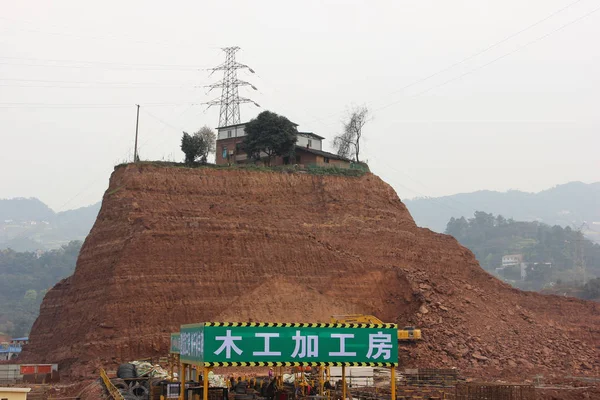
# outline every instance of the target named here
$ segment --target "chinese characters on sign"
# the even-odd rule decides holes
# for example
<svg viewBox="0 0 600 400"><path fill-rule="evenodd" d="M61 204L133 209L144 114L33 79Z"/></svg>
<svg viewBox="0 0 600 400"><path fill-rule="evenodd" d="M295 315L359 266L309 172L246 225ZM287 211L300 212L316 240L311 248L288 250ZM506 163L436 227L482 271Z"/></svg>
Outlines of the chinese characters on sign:
<svg viewBox="0 0 600 400"><path fill-rule="evenodd" d="M390 325L370 327L341 327L334 325L311 326L310 324L296 324L292 326L257 326L253 324L225 326L221 324L182 325L181 336L181 358L187 362L196 364L204 362L209 363L233 363L273 362L312 363L342 362L368 364L397 364L398 359L397 346L397 330Z"/></svg>
<svg viewBox="0 0 600 400"><path fill-rule="evenodd" d="M181 345L180 344L180 333L171 333L170 348L170 353L177 354L179 354Z"/></svg>
<svg viewBox="0 0 600 400"><path fill-rule="evenodd" d="M180 333L180 360L183 362L193 364L202 364L204 360L204 324L194 324L192 325L182 325Z"/></svg>

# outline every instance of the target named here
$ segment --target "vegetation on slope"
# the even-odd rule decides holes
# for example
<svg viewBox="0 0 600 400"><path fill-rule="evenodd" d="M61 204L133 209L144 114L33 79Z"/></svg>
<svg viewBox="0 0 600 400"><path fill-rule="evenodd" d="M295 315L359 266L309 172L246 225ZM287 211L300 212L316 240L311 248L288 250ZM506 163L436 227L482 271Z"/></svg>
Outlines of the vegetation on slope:
<svg viewBox="0 0 600 400"><path fill-rule="evenodd" d="M584 278L581 264L585 263L587 279L600 276L600 246L584 238L582 233L567 227L551 226L536 222L522 222L483 212L477 210L473 218L451 218L447 225L445 232L453 236L462 244L473 252L483 268L493 273L497 273L506 280L521 288L535 290L550 286L557 282L582 282ZM497 271L502 265L502 255L522 254L527 265L526 278L522 282L520 267L512 267Z"/></svg>
<svg viewBox="0 0 600 400"><path fill-rule="evenodd" d="M73 273L82 242L78 241L73 241L57 250L53 250L39 255L32 252L19 252L9 249L0 251L0 333L15 336L22 336L27 335L39 312L39 307L46 292L60 280L69 276Z"/></svg>

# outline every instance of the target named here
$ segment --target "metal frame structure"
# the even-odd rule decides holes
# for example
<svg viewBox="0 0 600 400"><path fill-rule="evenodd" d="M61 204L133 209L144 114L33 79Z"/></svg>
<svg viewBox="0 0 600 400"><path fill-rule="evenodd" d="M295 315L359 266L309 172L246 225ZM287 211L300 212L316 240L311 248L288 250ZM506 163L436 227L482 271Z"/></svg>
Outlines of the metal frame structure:
<svg viewBox="0 0 600 400"><path fill-rule="evenodd" d="M211 91L218 88L222 89L221 97L206 103L208 107L220 105L219 127L234 125L240 123L240 110L239 105L243 103L252 103L258 107L260 107L257 103L248 98L240 97L238 88L241 86L249 86L256 91L258 89L250 83L237 78L237 70L242 69L248 69L251 73L255 73L249 66L237 62L235 58L236 52L241 49L238 47L227 47L222 49L226 55L225 62L211 69L211 75L216 71L223 71L223 79L211 85L207 86Z"/></svg>
<svg viewBox="0 0 600 400"><path fill-rule="evenodd" d="M323 396L324 388L324 374L328 380L330 375L329 366L341 366L342 372L342 399L346 399L347 395L346 367L364 365L386 367L390 369L390 396L392 400L396 400L396 370L397 362L333 362L328 361L308 362L304 361L300 362L208 362L204 361L197 363L188 359L184 360L180 352L179 362L180 382L181 387L179 400L183 400L185 395L186 371L191 371L193 366L196 366L195 377L197 382L202 369L203 381L203 400L208 400L209 378L208 380L209 371L216 367L239 366L273 366L280 370L277 378L280 382L283 375L283 367L290 366L319 366L319 394ZM202 325L208 327L301 327L324 328L332 327L339 328L371 328L392 329L395 333L398 327L394 324L378 324L344 323L329 324L323 323L234 323L207 322L202 324L182 325L182 332L184 327L196 327ZM172 341L177 333L171 335ZM174 352L173 344L170 351ZM205 343L204 337L201 343Z"/></svg>

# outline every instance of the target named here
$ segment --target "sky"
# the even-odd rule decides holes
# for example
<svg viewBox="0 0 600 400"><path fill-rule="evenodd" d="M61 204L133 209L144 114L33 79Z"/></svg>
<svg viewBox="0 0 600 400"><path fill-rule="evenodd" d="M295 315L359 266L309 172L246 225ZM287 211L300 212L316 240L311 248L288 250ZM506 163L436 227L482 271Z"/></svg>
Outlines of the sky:
<svg viewBox="0 0 600 400"><path fill-rule="evenodd" d="M273 1L88 1L62 0L46 1L0 1L0 198L37 197L57 212L99 202L115 165L132 159L137 103L140 107L139 141L141 159L182 161L181 132L218 125L218 108L202 104L221 96L217 90L208 93L206 86L222 78L208 69L224 61L223 46L240 46L236 59L256 72L240 71L238 78L252 82L258 90L242 88L239 92L262 106L241 105L241 120L247 121L265 109L284 115L299 125L300 131L311 131L328 138L323 147L330 151L333 137L341 131L343 119L352 106L367 105L373 117L365 127L361 159L368 161L372 171L394 187L401 198L436 196L486 189L503 191L512 189L535 192L569 181L600 182L600 45L600 3L590 0L516 0L494 1L469 0Z"/></svg>

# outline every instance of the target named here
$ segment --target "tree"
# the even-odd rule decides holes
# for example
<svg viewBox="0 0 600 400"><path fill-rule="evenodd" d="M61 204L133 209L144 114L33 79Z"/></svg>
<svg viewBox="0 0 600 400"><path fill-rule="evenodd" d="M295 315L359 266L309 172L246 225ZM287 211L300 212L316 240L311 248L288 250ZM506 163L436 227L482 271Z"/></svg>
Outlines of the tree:
<svg viewBox="0 0 600 400"><path fill-rule="evenodd" d="M205 125L198 131L193 135L201 138L205 145L199 155L200 160L203 164L207 162L207 158L210 153L214 153L216 150L216 135L213 130L209 127Z"/></svg>
<svg viewBox="0 0 600 400"><path fill-rule="evenodd" d="M584 286L583 292L584 298L589 299L600 299L600 278L596 278L588 281Z"/></svg>
<svg viewBox="0 0 600 400"><path fill-rule="evenodd" d="M206 163L208 154L215 151L216 145L215 143L216 137L213 131L209 127L205 126L198 131L191 135L186 132L183 132L181 148L185 155L185 164L192 164L199 158L201 163Z"/></svg>
<svg viewBox="0 0 600 400"><path fill-rule="evenodd" d="M350 112L347 121L343 123L343 133L335 137L333 144L337 154L343 157L348 158L354 157L356 162L359 163L360 143L363 128L368 121L369 111L365 105L360 107L354 107Z"/></svg>
<svg viewBox="0 0 600 400"><path fill-rule="evenodd" d="M246 135L243 144L244 150L251 159L260 160L266 155L265 164L271 166L271 160L278 155L284 157L293 155L297 138L297 126L285 117L269 111L263 111L257 117L246 124L245 129Z"/></svg>

